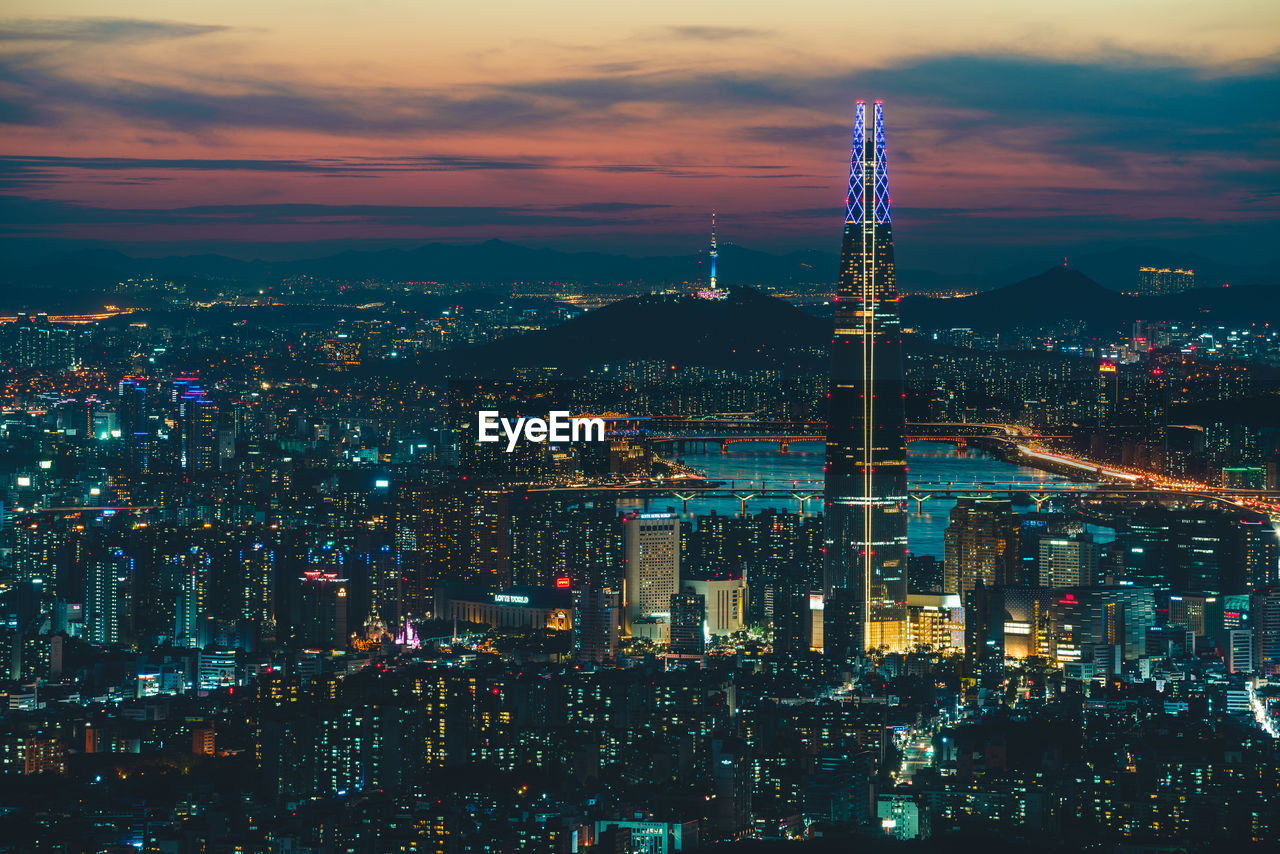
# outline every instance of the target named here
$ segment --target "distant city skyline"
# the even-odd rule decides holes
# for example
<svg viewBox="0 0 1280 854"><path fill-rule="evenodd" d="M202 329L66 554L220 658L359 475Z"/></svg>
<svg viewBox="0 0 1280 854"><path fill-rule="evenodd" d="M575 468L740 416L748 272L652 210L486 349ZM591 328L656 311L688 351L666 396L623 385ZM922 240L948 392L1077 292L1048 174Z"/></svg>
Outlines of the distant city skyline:
<svg viewBox="0 0 1280 854"><path fill-rule="evenodd" d="M503 238L536 246L652 254L703 247L709 211L718 210L721 239L771 251L829 248L844 180L831 153L848 147L855 91L892 104L898 143L894 207L904 234L899 247L905 267L983 269L988 255L1065 254L1134 243L1173 247L1193 240L1205 254L1226 261L1267 263L1277 220L1277 153L1268 107L1280 94L1278 12L1243 1L1212 9L1157 3L1119 10L1091 2L1051 9L994 3L979 12L938 2L853 16L839 4L807 3L780 17L773 8L711 3L689 8L659 3L625 16L604 8L580 15L558 3L531 17L523 6L479 12L392 2L316 15L272 4L180 9L140 1L114 4L109 19L96 4L12 2L0 24L0 60L5 67L0 155L3 252L108 243L147 253L217 251L272 257L306 255L317 245L403 245ZM846 47L872 26L875 45L852 55Z"/></svg>

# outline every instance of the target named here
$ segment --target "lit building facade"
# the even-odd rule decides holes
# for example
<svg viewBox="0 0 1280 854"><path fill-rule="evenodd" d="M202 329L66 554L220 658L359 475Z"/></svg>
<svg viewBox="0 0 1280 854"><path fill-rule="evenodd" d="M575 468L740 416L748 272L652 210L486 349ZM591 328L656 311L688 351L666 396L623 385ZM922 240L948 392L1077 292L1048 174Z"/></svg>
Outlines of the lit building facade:
<svg viewBox="0 0 1280 854"><path fill-rule="evenodd" d="M1195 287L1195 272L1191 269L1175 269L1150 266L1139 267L1137 282L1139 295L1152 296L1184 292Z"/></svg>
<svg viewBox="0 0 1280 854"><path fill-rule="evenodd" d="M705 602L707 631L712 635L728 635L745 628L748 596L747 586L743 577L728 577L724 578L689 579L682 582L682 586L685 590L702 596Z"/></svg>
<svg viewBox="0 0 1280 854"><path fill-rule="evenodd" d="M629 618L633 619L666 615L669 611L672 595L678 592L678 582L680 574L680 520L676 515L664 513L630 514L625 521L626 599Z"/></svg>
<svg viewBox="0 0 1280 854"><path fill-rule="evenodd" d="M908 609L909 643L911 647L926 646L936 651L961 650L964 645L964 609L959 594L911 593L908 597Z"/></svg>
<svg viewBox="0 0 1280 854"><path fill-rule="evenodd" d="M951 512L948 527L944 533L944 591L964 596L973 589L978 579L988 586L1015 583L1019 558L1020 521L1007 499L960 498Z"/></svg>

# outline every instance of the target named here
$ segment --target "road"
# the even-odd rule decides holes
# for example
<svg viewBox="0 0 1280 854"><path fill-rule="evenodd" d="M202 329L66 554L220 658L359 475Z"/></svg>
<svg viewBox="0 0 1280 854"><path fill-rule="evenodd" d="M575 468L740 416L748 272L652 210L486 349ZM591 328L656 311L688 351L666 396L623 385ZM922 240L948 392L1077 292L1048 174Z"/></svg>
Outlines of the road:
<svg viewBox="0 0 1280 854"><path fill-rule="evenodd" d="M931 734L913 732L903 749L903 760L899 775L900 782L910 784L915 773L924 768L932 766L934 757Z"/></svg>

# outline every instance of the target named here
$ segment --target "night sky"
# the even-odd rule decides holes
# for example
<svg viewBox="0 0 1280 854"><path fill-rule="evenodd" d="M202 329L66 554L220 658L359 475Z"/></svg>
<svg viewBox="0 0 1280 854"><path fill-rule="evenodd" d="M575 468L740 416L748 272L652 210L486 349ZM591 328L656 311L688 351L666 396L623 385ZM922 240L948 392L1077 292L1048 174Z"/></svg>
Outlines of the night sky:
<svg viewBox="0 0 1280 854"><path fill-rule="evenodd" d="M9 250L111 244L142 254L215 250L248 257L320 254L341 246L460 242L500 237L532 245L645 254L696 249L704 243L711 209L718 209L722 239L769 251L838 248L853 102L884 99L899 262L909 267L995 269L1006 259L1147 244L1248 265L1273 260L1280 192L1280 4L1272 2L875 3L563 2L238 2L205 3L8 0L0 26L0 226Z"/></svg>

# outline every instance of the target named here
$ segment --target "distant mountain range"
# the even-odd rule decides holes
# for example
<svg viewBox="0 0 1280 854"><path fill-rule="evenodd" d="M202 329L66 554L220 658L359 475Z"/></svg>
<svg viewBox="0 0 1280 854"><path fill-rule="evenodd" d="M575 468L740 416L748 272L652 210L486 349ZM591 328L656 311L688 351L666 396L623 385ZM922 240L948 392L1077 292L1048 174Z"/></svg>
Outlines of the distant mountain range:
<svg viewBox="0 0 1280 854"><path fill-rule="evenodd" d="M1138 319L1194 320L1209 317L1216 323L1280 322L1280 288L1261 286L1199 288L1178 294L1154 297L1130 297L1106 288L1074 268L1056 267L1008 286L957 299L904 298L900 309L905 324L932 327L966 327L985 330L1006 330L1016 326L1044 326L1056 319L1077 320L1096 327L1109 328Z"/></svg>
<svg viewBox="0 0 1280 854"><path fill-rule="evenodd" d="M150 276L217 287L231 281L256 286L304 276L333 281L381 280L402 282L427 281L508 284L515 282L559 282L588 284L628 282L651 285L696 281L706 277L706 252L644 257L531 248L498 240L469 245L427 244L414 249L350 250L319 258L285 261L248 261L212 254L140 259L106 249L79 250L55 255L30 265L0 264L0 281L8 290L29 289L38 299L41 291L106 292L124 277ZM1133 247L1070 259L1073 267L1089 271L1093 278L1114 291L1133 288L1139 264L1193 267L1204 284L1280 285L1280 264L1252 267L1226 265L1192 255L1145 247ZM839 261L835 252L801 251L777 255L728 244L720 247L718 269L721 284L783 287L796 283L833 282ZM1040 265L1019 264L981 273L958 273L898 268L899 288L910 291L986 290L1033 274Z"/></svg>
<svg viewBox="0 0 1280 854"><path fill-rule="evenodd" d="M47 258L30 266L10 266L0 276L10 284L28 287L94 290L113 285L124 277L149 275L186 281L272 283L299 276L345 281L380 280L404 282L425 281L501 284L520 282L612 283L629 282L656 285L694 281L707 277L706 253L635 258L616 254L535 249L499 240L470 245L427 244L415 249L350 250L320 258L286 261L244 261L220 255L173 256L161 258L135 258L110 250L83 250ZM835 254L803 251L777 255L727 244L719 248L721 280L724 284L778 284L824 281L832 276L837 264Z"/></svg>

